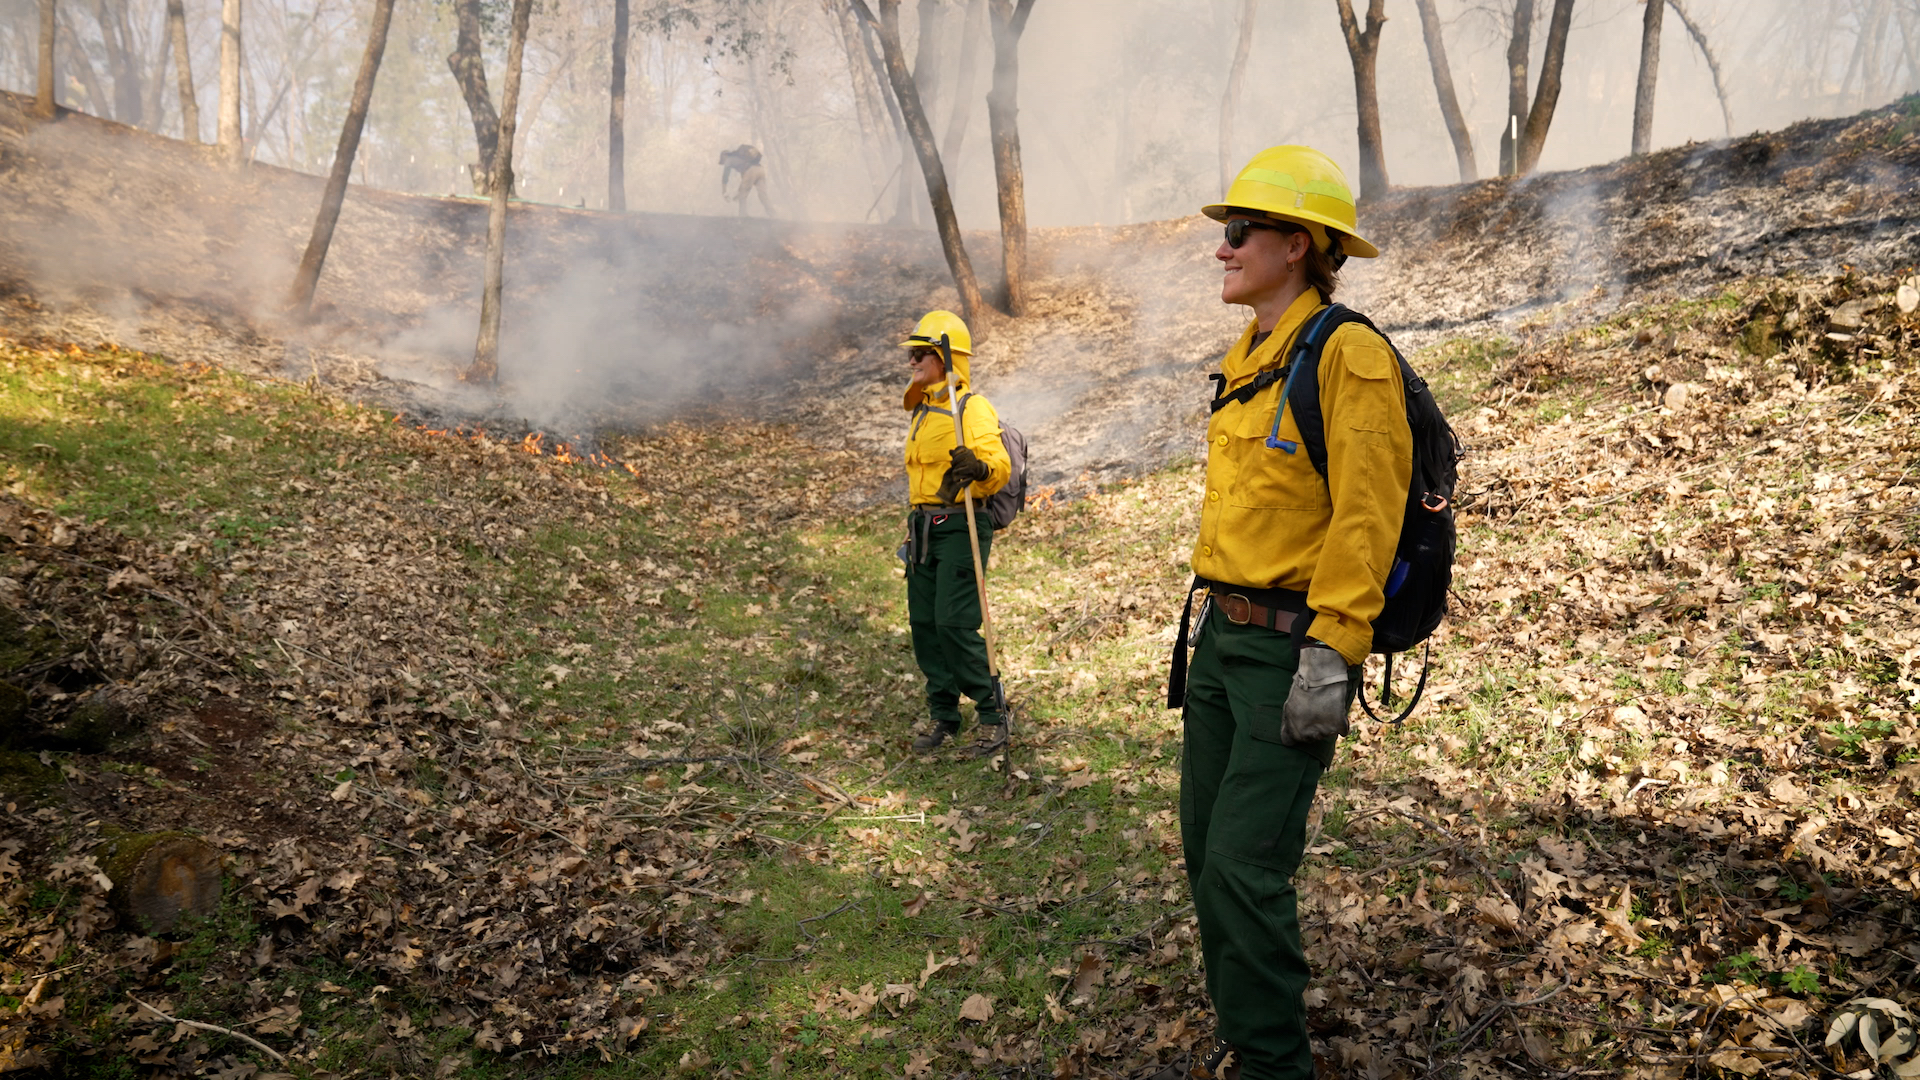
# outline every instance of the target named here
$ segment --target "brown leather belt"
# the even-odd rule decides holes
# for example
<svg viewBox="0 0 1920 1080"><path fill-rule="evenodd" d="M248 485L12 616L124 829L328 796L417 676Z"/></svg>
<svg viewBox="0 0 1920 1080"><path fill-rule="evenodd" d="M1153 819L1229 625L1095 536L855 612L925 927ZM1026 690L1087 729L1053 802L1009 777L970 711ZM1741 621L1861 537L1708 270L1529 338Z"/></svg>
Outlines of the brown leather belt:
<svg viewBox="0 0 1920 1080"><path fill-rule="evenodd" d="M1256 625L1283 633L1292 634L1295 620L1304 612L1291 611L1263 606L1238 593L1224 593L1217 590L1208 590L1208 597L1230 623L1237 625Z"/></svg>

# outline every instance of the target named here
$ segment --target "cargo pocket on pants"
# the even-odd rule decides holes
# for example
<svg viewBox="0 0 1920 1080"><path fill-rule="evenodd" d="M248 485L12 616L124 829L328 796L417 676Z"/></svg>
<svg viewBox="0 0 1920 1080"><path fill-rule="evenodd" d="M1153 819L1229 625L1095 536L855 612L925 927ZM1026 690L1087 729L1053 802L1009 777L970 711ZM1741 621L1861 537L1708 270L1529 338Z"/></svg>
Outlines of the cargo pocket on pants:
<svg viewBox="0 0 1920 1080"><path fill-rule="evenodd" d="M1282 736L1284 701L1269 705L1263 704L1253 706L1250 720L1249 733L1252 738L1264 742L1285 745Z"/></svg>

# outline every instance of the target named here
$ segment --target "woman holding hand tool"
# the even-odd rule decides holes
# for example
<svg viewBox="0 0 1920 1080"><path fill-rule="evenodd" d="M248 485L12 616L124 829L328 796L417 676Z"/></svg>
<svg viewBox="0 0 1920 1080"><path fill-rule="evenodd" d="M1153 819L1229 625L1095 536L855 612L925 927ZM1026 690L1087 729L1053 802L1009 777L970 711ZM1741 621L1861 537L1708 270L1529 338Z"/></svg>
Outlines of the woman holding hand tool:
<svg viewBox="0 0 1920 1080"><path fill-rule="evenodd" d="M899 552L906 564L910 628L915 659L925 676L930 726L913 740L914 750L932 751L961 730L960 697L973 699L979 735L971 749L977 755L991 754L1006 743L1006 706L992 649L992 632L982 585L992 539L992 523L982 503L1009 481L1011 469L996 411L986 399L970 391L971 338L965 323L951 312L936 310L925 315L902 346L909 350L911 380L902 404L911 415L905 453L910 505L906 543ZM955 424L954 403L958 402L961 423Z"/></svg>

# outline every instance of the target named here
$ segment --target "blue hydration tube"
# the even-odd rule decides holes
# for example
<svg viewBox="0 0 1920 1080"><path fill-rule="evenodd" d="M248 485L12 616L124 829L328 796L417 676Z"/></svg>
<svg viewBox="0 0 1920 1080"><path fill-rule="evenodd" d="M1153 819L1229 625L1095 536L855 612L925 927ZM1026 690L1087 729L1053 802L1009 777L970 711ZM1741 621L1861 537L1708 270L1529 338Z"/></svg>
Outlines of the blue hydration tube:
<svg viewBox="0 0 1920 1080"><path fill-rule="evenodd" d="M1321 311L1303 334L1300 342L1295 348L1294 361L1283 384L1272 427L1265 444L1269 448L1282 450L1290 455L1298 451L1298 443L1278 438L1278 432L1292 384L1298 373L1300 362L1325 318L1333 310L1331 305Z"/></svg>

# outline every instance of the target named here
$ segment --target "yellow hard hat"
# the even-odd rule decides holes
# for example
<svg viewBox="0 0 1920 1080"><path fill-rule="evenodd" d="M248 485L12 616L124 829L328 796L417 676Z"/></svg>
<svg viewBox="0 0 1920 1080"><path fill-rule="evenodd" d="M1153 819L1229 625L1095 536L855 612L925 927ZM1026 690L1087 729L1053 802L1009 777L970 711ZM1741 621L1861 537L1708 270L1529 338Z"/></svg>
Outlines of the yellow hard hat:
<svg viewBox="0 0 1920 1080"><path fill-rule="evenodd" d="M1201 211L1212 219L1224 221L1235 211L1252 211L1307 226L1318 249L1329 251L1329 230L1340 234L1340 254L1370 258L1380 254L1375 246L1357 235L1355 202L1343 172L1329 157L1309 146L1285 145L1262 150L1242 169L1230 187L1223 203L1205 206Z"/></svg>
<svg viewBox="0 0 1920 1080"><path fill-rule="evenodd" d="M955 355L971 356L971 337L965 322L956 314L943 310L934 310L923 316L908 339L900 343L901 347L938 347L943 333L948 336L950 349Z"/></svg>

